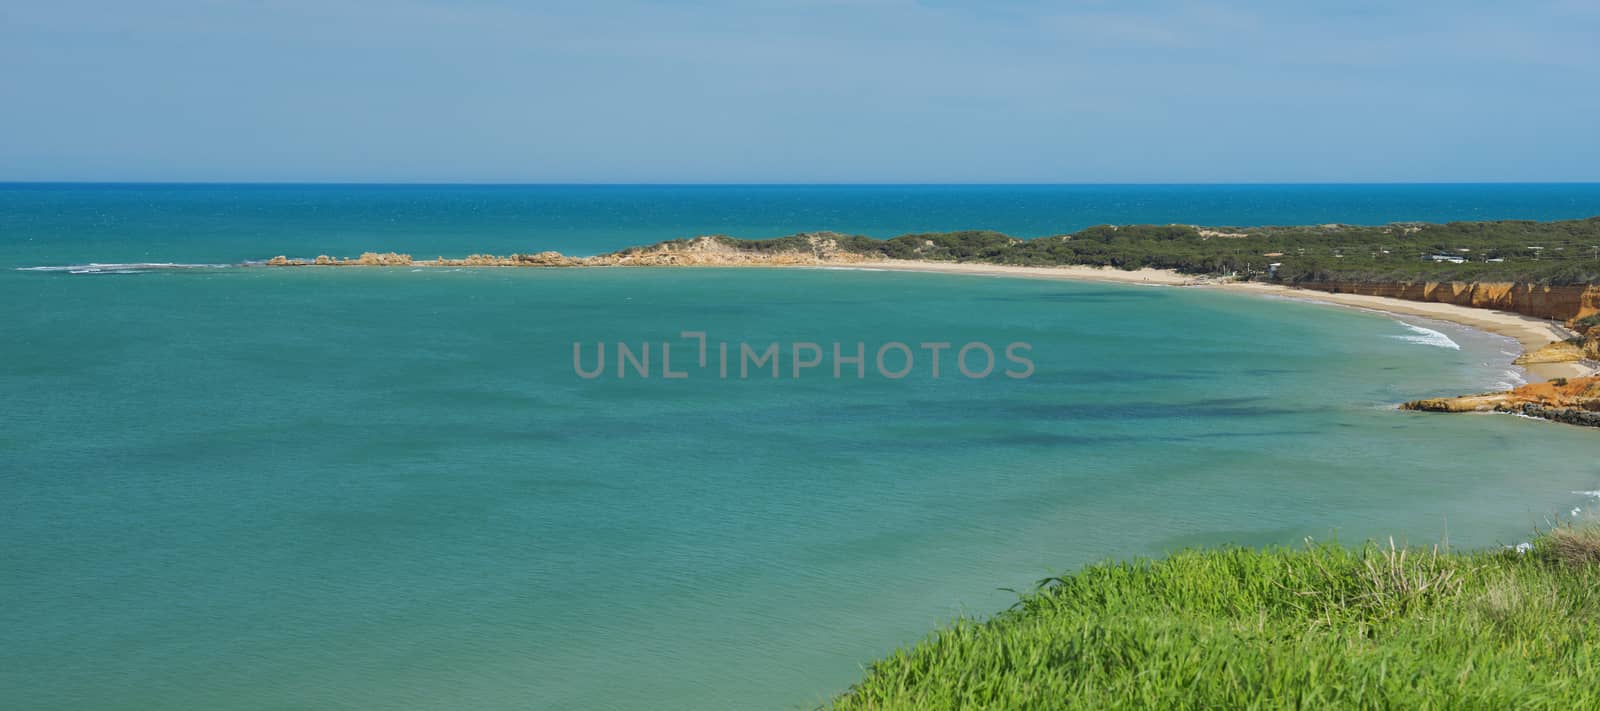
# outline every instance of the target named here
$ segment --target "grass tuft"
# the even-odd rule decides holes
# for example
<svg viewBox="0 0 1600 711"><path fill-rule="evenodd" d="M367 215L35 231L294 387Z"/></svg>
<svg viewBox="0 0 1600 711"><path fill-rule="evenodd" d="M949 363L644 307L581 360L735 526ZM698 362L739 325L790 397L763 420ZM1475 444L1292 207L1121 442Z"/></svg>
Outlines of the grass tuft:
<svg viewBox="0 0 1600 711"><path fill-rule="evenodd" d="M1358 548L1309 543L1303 548L1188 550L1164 559L1102 563L1046 580L1009 610L986 621L960 620L913 647L902 649L871 665L862 681L832 703L834 709L1366 708L1600 708L1600 529L1563 528L1540 535L1530 555L1507 550L1462 553L1375 543Z"/></svg>
<svg viewBox="0 0 1600 711"><path fill-rule="evenodd" d="M1600 527L1586 527L1582 528L1560 527L1547 532L1542 538L1539 550L1546 558L1564 565L1576 567L1600 564Z"/></svg>

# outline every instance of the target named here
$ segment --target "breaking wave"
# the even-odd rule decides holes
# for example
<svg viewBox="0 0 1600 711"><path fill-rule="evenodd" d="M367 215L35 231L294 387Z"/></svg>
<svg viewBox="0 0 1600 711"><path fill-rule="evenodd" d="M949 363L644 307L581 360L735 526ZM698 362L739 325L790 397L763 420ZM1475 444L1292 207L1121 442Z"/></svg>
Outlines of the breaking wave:
<svg viewBox="0 0 1600 711"><path fill-rule="evenodd" d="M224 264L141 263L90 263L77 265L18 267L16 271L78 274L136 274L163 271L176 271L229 268L236 265Z"/></svg>
<svg viewBox="0 0 1600 711"><path fill-rule="evenodd" d="M1441 332L1400 321L1395 321L1407 328L1412 333L1390 337L1416 344L1455 350L1460 350L1460 346L1446 335Z"/></svg>

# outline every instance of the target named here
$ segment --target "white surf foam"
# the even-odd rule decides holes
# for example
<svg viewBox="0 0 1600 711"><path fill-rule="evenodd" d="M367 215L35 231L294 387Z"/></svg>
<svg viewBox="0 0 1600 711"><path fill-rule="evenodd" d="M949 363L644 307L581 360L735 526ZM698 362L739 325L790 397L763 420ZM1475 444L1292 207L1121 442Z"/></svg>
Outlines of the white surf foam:
<svg viewBox="0 0 1600 711"><path fill-rule="evenodd" d="M91 263L75 265L18 267L16 271L44 272L78 274L136 274L155 271L172 271L227 268L234 265L222 264L149 263Z"/></svg>
<svg viewBox="0 0 1600 711"><path fill-rule="evenodd" d="M1502 379L1498 381L1494 384L1495 388L1501 390L1511 390L1529 383L1518 370L1506 370L1502 372Z"/></svg>
<svg viewBox="0 0 1600 711"><path fill-rule="evenodd" d="M1418 326L1398 320L1396 322L1406 327L1412 333L1390 337L1416 344L1455 350L1460 350L1460 346L1446 335L1438 331Z"/></svg>

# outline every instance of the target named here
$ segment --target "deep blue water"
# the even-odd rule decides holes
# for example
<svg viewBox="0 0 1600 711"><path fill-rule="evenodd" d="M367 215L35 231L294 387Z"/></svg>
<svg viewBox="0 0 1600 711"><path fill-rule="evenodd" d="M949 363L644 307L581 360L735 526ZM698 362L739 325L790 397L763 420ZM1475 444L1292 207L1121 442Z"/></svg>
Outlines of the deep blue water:
<svg viewBox="0 0 1600 711"><path fill-rule="evenodd" d="M581 256L666 239L720 233L743 237L774 237L799 231L828 230L882 237L917 231L993 229L1024 238L1059 234L1098 224L1179 223L1221 226L1508 219L1569 219L1600 215L1600 184L963 186L603 186L36 185L0 184L0 260L167 261L233 261L275 255L355 254L370 250L410 252L419 257L474 251L502 253L551 249Z"/></svg>

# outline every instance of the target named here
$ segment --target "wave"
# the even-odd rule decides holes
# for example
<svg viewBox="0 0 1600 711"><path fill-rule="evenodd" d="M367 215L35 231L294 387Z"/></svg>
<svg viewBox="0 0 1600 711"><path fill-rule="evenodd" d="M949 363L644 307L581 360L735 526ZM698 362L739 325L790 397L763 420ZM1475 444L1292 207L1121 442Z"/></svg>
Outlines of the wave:
<svg viewBox="0 0 1600 711"><path fill-rule="evenodd" d="M15 271L79 274L136 274L161 271L176 271L229 268L236 265L224 264L147 263L90 263L77 265L17 267Z"/></svg>
<svg viewBox="0 0 1600 711"><path fill-rule="evenodd" d="M1407 328L1411 334L1391 336L1393 338L1416 344L1455 350L1460 350L1460 346L1446 335L1440 332L1401 321L1395 321Z"/></svg>
<svg viewBox="0 0 1600 711"><path fill-rule="evenodd" d="M1577 495L1600 500L1600 490L1595 490L1591 491L1572 491L1571 493ZM1585 510L1583 507L1574 507L1569 513L1569 518L1577 519ZM1592 512L1590 515L1593 516Z"/></svg>
<svg viewBox="0 0 1600 711"><path fill-rule="evenodd" d="M1522 386L1528 384L1527 379L1517 370L1506 370L1501 373L1503 379L1495 382L1494 385L1498 390L1512 390Z"/></svg>

